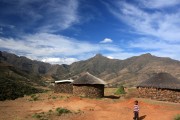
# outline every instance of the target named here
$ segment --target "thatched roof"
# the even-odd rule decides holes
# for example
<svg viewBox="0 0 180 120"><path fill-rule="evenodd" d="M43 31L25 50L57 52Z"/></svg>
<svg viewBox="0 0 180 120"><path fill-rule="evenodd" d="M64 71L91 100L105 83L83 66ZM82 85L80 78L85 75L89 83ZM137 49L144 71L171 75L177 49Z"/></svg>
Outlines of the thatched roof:
<svg viewBox="0 0 180 120"><path fill-rule="evenodd" d="M90 85L95 84L106 84L104 81L98 78L87 72L85 73L80 74L80 76L75 80L74 80L73 84L92 84Z"/></svg>
<svg viewBox="0 0 180 120"><path fill-rule="evenodd" d="M170 89L174 89L178 90L176 89L180 90L180 81L176 78L171 75L172 74L166 73L158 73L149 79L139 84L137 87L151 87L155 88Z"/></svg>

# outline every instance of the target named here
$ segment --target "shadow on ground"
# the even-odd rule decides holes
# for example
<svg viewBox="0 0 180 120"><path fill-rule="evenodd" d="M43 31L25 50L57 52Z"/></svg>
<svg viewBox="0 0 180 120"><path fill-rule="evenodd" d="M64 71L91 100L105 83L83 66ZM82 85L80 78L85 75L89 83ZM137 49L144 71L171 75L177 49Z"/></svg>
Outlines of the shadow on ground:
<svg viewBox="0 0 180 120"><path fill-rule="evenodd" d="M141 120L145 119L146 115L142 115L144 116L139 117L139 120Z"/></svg>
<svg viewBox="0 0 180 120"><path fill-rule="evenodd" d="M120 97L120 96L109 95L111 96L104 96L104 98L117 99L121 98Z"/></svg>

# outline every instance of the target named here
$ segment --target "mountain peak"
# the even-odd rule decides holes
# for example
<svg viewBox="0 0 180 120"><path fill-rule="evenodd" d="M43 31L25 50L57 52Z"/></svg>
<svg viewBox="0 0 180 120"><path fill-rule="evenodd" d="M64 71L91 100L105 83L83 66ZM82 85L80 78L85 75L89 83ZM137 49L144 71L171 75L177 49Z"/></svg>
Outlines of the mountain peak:
<svg viewBox="0 0 180 120"><path fill-rule="evenodd" d="M97 54L92 58L106 58L106 57L99 53Z"/></svg>
<svg viewBox="0 0 180 120"><path fill-rule="evenodd" d="M96 57L105 57L101 54L99 53L94 56Z"/></svg>
<svg viewBox="0 0 180 120"><path fill-rule="evenodd" d="M142 56L152 56L151 53L144 53L146 54L142 54Z"/></svg>
<svg viewBox="0 0 180 120"><path fill-rule="evenodd" d="M153 55L149 53L144 53L146 54L142 54L141 56L148 57L152 57Z"/></svg>

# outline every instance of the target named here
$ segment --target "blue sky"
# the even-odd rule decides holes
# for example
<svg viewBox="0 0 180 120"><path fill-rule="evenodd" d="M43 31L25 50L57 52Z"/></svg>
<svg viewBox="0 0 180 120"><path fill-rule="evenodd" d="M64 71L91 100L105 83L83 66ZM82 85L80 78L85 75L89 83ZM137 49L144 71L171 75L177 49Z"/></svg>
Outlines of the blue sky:
<svg viewBox="0 0 180 120"><path fill-rule="evenodd" d="M75 61L84 60L94 56L95 54L100 53L110 58L123 59L147 53L162 57L169 57L180 61L180 0L99 0L0 0L0 50L14 53L20 56L25 56L31 59L57 64L70 64Z"/></svg>

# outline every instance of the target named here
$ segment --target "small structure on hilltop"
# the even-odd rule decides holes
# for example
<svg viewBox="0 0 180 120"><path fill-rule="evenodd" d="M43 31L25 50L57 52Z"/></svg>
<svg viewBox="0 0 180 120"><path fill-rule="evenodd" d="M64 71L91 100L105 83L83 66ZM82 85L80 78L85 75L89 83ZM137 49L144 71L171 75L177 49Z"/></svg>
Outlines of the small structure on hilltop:
<svg viewBox="0 0 180 120"><path fill-rule="evenodd" d="M73 80L58 80L60 81L55 81L55 85L54 92L57 93L73 93L73 83L72 85Z"/></svg>
<svg viewBox="0 0 180 120"><path fill-rule="evenodd" d="M104 87L106 83L102 80L94 76L87 72L85 73L80 74L79 79L78 77L75 81L74 79L73 86L73 94L79 96L87 97L96 98L103 97L104 95Z"/></svg>
<svg viewBox="0 0 180 120"><path fill-rule="evenodd" d="M171 75L172 74L166 73L158 73L149 79L141 83L137 86L139 94L139 97L149 98L158 100L163 101L167 101L180 103L180 80L179 80Z"/></svg>

